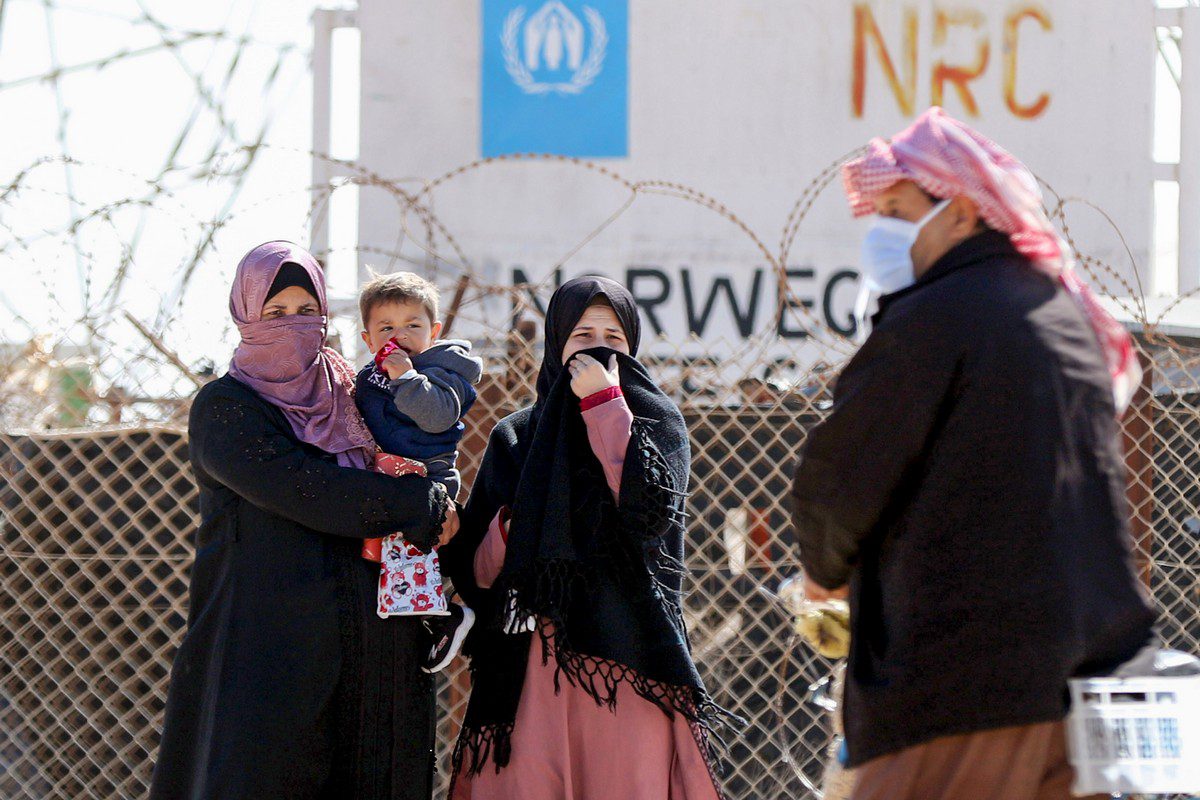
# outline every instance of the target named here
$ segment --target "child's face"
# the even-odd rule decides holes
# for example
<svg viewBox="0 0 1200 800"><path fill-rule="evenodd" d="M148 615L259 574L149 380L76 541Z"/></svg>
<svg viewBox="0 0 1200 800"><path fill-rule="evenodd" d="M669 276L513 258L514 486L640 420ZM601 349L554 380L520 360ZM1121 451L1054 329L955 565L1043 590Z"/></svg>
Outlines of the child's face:
<svg viewBox="0 0 1200 800"><path fill-rule="evenodd" d="M429 314L420 303L385 302L375 306L370 312L366 330L360 334L372 353L376 353L390 339L395 339L401 348L410 356L423 352L440 336L441 324L430 319Z"/></svg>

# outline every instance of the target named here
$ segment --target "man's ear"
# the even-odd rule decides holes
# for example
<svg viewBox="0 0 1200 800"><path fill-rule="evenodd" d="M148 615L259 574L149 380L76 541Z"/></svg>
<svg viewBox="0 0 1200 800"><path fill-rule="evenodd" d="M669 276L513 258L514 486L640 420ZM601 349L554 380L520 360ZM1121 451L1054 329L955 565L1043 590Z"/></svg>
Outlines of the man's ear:
<svg viewBox="0 0 1200 800"><path fill-rule="evenodd" d="M978 207L970 198L961 195L954 198L951 203L951 211L954 216L952 227L952 233L957 237L965 238L975 233L979 225L980 219Z"/></svg>

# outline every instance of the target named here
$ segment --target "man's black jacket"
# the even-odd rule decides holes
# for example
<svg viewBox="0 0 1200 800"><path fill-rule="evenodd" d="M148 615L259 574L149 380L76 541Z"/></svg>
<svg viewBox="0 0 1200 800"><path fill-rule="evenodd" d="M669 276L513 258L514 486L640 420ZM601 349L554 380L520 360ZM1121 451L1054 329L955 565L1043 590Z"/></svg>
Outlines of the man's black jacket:
<svg viewBox="0 0 1200 800"><path fill-rule="evenodd" d="M911 288L883 298L873 332L837 381L833 413L809 434L793 484L794 521L808 578L830 589L850 582L853 632L844 712L851 765L941 736L1057 719L1065 715L1067 677L1110 669L1148 643L1154 618L1131 565L1123 464L1110 378L1097 339L1075 302L1057 282L1034 269L1002 234L988 231L956 245Z"/></svg>

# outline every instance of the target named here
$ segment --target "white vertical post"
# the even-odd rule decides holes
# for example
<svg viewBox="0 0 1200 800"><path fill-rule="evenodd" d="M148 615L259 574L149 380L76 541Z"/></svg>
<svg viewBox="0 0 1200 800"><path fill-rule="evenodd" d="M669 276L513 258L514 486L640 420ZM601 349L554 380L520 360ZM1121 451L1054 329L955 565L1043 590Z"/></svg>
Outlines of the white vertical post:
<svg viewBox="0 0 1200 800"><path fill-rule="evenodd" d="M311 218L310 249L323 259L329 245L328 206L328 192L330 181L340 172L329 160L331 143L332 57L332 39L335 28L356 27L356 19L352 10L340 9L317 9L312 14L313 44L311 61L313 93L312 162L312 195L315 211Z"/></svg>
<svg viewBox="0 0 1200 800"><path fill-rule="evenodd" d="M1178 293L1185 294L1200 288L1200 7L1188 6L1178 10L1182 29L1180 94L1181 114L1179 181L1179 232Z"/></svg>
<svg viewBox="0 0 1200 800"><path fill-rule="evenodd" d="M313 116L312 133L312 197L314 211L310 219L310 249L323 260L328 249L328 186L332 176L327 158L330 151L332 42L335 12L328 9L317 9L312 14L313 42L311 62L312 76L312 112Z"/></svg>

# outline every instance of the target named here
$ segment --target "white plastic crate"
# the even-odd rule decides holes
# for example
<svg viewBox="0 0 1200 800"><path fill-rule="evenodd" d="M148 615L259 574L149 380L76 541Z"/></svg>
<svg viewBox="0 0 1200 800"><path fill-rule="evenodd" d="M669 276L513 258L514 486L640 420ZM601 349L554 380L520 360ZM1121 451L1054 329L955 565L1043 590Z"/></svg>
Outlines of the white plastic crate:
<svg viewBox="0 0 1200 800"><path fill-rule="evenodd" d="M1200 792L1200 675L1179 677L1148 677L1075 679L1070 681L1072 708L1067 720L1068 754L1077 774L1073 791L1077 794L1124 792L1166 793L1171 792Z"/></svg>

